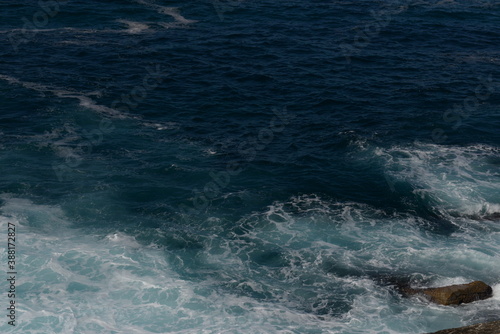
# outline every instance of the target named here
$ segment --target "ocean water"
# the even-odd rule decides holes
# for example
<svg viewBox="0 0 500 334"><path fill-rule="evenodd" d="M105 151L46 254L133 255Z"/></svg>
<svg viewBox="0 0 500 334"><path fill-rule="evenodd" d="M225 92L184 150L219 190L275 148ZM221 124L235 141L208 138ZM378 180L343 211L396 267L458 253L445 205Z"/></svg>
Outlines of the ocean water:
<svg viewBox="0 0 500 334"><path fill-rule="evenodd" d="M496 319L500 311L500 3L494 0L406 1L274 1L54 0L42 2L5 0L0 3L0 220L2 291L0 332L32 334L71 333L315 334L330 333L422 333ZM404 298L395 291L394 282L404 281L417 288L463 283L481 279L493 287L494 298L456 307L437 306L417 298ZM8 228L15 226L15 297L8 297L9 270ZM8 317L11 300L15 302L15 321Z"/></svg>

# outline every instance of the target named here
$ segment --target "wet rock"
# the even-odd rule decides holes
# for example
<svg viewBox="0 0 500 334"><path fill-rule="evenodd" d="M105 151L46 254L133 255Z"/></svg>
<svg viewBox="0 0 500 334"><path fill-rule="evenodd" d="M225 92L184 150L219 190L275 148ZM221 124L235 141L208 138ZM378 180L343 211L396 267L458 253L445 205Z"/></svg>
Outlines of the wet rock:
<svg viewBox="0 0 500 334"><path fill-rule="evenodd" d="M422 295L426 297L432 302L443 305L458 305L464 303L469 303L474 301L486 299L492 296L492 287L481 281L475 281L468 284L463 284L434 288L418 289L414 289L408 286L400 286L399 289L402 294L407 296L416 295Z"/></svg>
<svg viewBox="0 0 500 334"><path fill-rule="evenodd" d="M500 334L500 321L494 321L492 322L482 323L464 327L449 329L443 330L428 334Z"/></svg>

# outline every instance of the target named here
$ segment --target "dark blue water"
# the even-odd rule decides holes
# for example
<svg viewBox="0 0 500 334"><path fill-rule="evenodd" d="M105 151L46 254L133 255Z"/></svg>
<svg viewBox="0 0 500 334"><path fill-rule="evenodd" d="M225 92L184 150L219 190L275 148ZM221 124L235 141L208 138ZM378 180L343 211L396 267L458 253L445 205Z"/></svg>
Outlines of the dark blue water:
<svg viewBox="0 0 500 334"><path fill-rule="evenodd" d="M420 333L498 318L499 307L500 121L500 4L494 0L454 1L195 1L187 2L145 1L49 1L40 3L8 0L0 3L0 161L0 219L6 240L8 222L17 224L17 326L1 322L3 332L45 333ZM494 298L454 308L433 306L422 300L401 298L390 283L401 279L415 286L434 286L482 280L494 287ZM1 304L7 307L10 299L4 294ZM1 260L7 266L7 248Z"/></svg>

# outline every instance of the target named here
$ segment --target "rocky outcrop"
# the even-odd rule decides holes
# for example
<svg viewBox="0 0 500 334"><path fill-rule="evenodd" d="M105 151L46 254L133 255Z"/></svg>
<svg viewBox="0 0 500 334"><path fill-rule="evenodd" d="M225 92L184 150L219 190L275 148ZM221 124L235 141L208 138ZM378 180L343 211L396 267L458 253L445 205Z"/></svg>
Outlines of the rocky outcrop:
<svg viewBox="0 0 500 334"><path fill-rule="evenodd" d="M464 303L468 303L479 300L486 299L492 296L492 287L481 281L474 281L474 282L467 284L454 285L436 288L414 289L408 286L400 287L400 291L405 295L422 295L426 297L431 301L443 305L458 305Z"/></svg>
<svg viewBox="0 0 500 334"><path fill-rule="evenodd" d="M482 323L464 327L449 329L443 330L429 334L500 334L500 321L494 321L492 322Z"/></svg>

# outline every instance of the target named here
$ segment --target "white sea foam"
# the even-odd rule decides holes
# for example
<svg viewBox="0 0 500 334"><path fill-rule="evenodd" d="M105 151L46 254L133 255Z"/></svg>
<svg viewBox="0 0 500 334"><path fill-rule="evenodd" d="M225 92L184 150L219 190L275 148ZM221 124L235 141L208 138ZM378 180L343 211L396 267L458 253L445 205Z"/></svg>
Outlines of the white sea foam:
<svg viewBox="0 0 500 334"><path fill-rule="evenodd" d="M183 16L180 13L180 12L179 8L175 7L166 7L158 6L157 8L159 13L167 15L173 17L175 21L181 24L187 24L196 23L197 21L195 20L187 19Z"/></svg>
<svg viewBox="0 0 500 334"><path fill-rule="evenodd" d="M127 114L100 104L93 100L90 96L99 96L100 92L92 92L84 93L73 91L36 83L24 81L18 79L10 76L0 74L0 79L8 82L14 84L39 92L43 94L50 93L58 97L63 98L77 99L81 106L105 115L120 119L133 118L133 116Z"/></svg>
<svg viewBox="0 0 500 334"><path fill-rule="evenodd" d="M78 45L83 46L101 44L107 44L109 43L104 41L90 40L85 40L79 39L77 40L66 40L59 42L59 44L68 45Z"/></svg>
<svg viewBox="0 0 500 334"><path fill-rule="evenodd" d="M198 22L198 21L185 18L180 12L179 7L168 7L162 6L142 0L136 0L136 2L149 8L156 10L158 13L172 17L175 21L171 23L159 22L158 24L166 28L170 28L188 25Z"/></svg>
<svg viewBox="0 0 500 334"><path fill-rule="evenodd" d="M79 101L79 105L85 108L96 112L102 115L116 119L126 119L139 121L142 126L153 128L160 131L176 129L178 128L178 124L174 122L163 122L157 121L155 122L143 121L141 116L139 116L120 111L98 103L90 97L95 96L99 97L102 92L94 91L85 93L63 89L57 87L30 82L20 80L14 77L0 74L0 79L12 84L18 85L28 89L41 93L45 98L45 94L51 94L60 98L75 99ZM71 141L73 138L66 138L66 141Z"/></svg>
<svg viewBox="0 0 500 334"><path fill-rule="evenodd" d="M492 286L493 291L493 295L492 299L496 300L500 302L500 283L499 283Z"/></svg>
<svg viewBox="0 0 500 334"><path fill-rule="evenodd" d="M112 332L141 333L175 332L180 333L236 333L240 332L253 333L288 332L283 328L276 328L270 320L279 322L293 318L299 321L315 321L314 317L264 302L258 302L248 297L221 293L211 289L201 282L183 280L171 268L162 249L140 246L133 237L114 232L101 237L98 232L90 233L69 228L67 223L59 224L67 219L58 207L36 205L28 201L4 196L3 214L0 218L0 226L5 230L8 221L16 224L18 240L18 271L22 272L17 283L19 292L18 307L18 323L15 329L3 322L0 326L3 333L19 332L30 333L108 333ZM2 262L6 261L6 253L2 252Z"/></svg>
<svg viewBox="0 0 500 334"><path fill-rule="evenodd" d="M96 41L91 41L81 40L81 35L112 34L130 34L135 35L155 32L162 28L170 29L171 28L184 28L199 21L188 19L181 15L178 7L164 7L144 2L145 5L161 14L172 17L175 20L171 22L153 21L149 21L141 22L122 19L115 20L127 27L124 29L113 29L109 28L101 29L90 29L71 27L52 28L42 29L33 29L28 31L33 34L48 34L53 33L64 34L65 37L74 37L79 38L76 40L66 40L59 43L64 44L89 45L94 44L106 44L110 42ZM26 34L26 29L16 28L17 29L1 30L0 34L8 34L14 37L18 34Z"/></svg>
<svg viewBox="0 0 500 334"><path fill-rule="evenodd" d="M170 251L163 246L141 244L134 236L106 227L99 229L75 229L63 211L57 206L38 205L26 200L3 195L0 220L0 228L5 231L7 222L16 223L19 247L18 260L19 282L18 326L14 331L30 333L169 333L227 333L238 334L261 333L417 333L457 326L478 319L485 310L499 312L500 301L497 297L499 283L494 281L495 297L458 308L432 306L423 301L397 298L388 286L381 285L372 277L378 270L386 274L432 277L431 284L450 283L482 279L488 282L500 276L497 239L478 239L474 245L463 245L460 234L451 240L430 235L419 229L411 217L388 215L362 204L328 201L316 195L305 195L282 202L276 202L267 209L245 217L236 225L241 231L228 238L209 233L196 253ZM265 260L265 254L279 257L286 265L277 265ZM179 274L178 269L203 275L203 279L191 278ZM3 322L0 329L4 333L15 332ZM173 232L158 231L160 238ZM4 264L7 256L4 250L1 255ZM489 255L481 251L488 248ZM342 267L348 271L341 275Z"/></svg>
<svg viewBox="0 0 500 334"><path fill-rule="evenodd" d="M493 217L500 212L500 185L498 181L499 167L493 162L500 157L500 148L486 145L472 145L464 147L417 143L412 145L392 147L388 149L379 148L374 151L375 155L382 158L386 169L386 174L394 185L402 182L412 185L414 195L428 201L429 205L443 214L457 217L484 218Z"/></svg>
<svg viewBox="0 0 500 334"><path fill-rule="evenodd" d="M143 125L147 127L153 128L160 131L178 129L179 125L178 123L174 122L143 122Z"/></svg>
<svg viewBox="0 0 500 334"><path fill-rule="evenodd" d="M116 21L127 26L127 29L90 29L71 27L52 28L44 29L38 29L28 30L35 34L43 33L51 33L55 32L60 33L70 33L67 35L90 34L124 34L122 33L136 34L148 32L150 28L149 24L154 24L147 22L138 22L126 20L121 19ZM12 29L0 31L0 34L7 34L26 33L26 29Z"/></svg>
<svg viewBox="0 0 500 334"><path fill-rule="evenodd" d="M137 34L146 32L150 27L145 23L131 21L125 20L118 20L118 22L122 23L128 26L128 29L124 30L128 33L133 34Z"/></svg>
<svg viewBox="0 0 500 334"><path fill-rule="evenodd" d="M106 30L90 29L86 29L71 27L63 27L59 28L55 28L37 29L27 29L29 31L36 34L41 33L64 32L69 32L83 34L94 34L100 32L116 32L116 30ZM11 34L16 33L26 33L26 28L25 30L24 28L15 28L17 29L12 29L8 30L0 31L0 33L7 33Z"/></svg>
<svg viewBox="0 0 500 334"><path fill-rule="evenodd" d="M430 234L419 227L424 223L409 215L388 215L362 204L330 202L313 195L296 197L287 202L277 202L261 213L257 213L241 221L241 227L234 237L236 241L227 251L218 254L220 262L229 264L246 277L252 276L246 265L246 259L262 252L272 255L278 250L285 262L289 264L280 270L282 276L277 277L281 288L289 292L288 305L307 310L312 300L327 302L331 300L343 301L341 296L352 293L351 310L339 321L331 320L337 333L355 333L377 329L377 332L400 333L423 332L462 325L461 319L471 319L478 316L485 308L500 310L500 303L493 300L478 302L464 308L465 312L430 306L424 302L416 303L412 300L403 300L395 304L388 289L374 283L378 277L421 277L428 281L425 286L435 286L468 282L481 279L492 284L498 281L500 270L497 238L483 235L471 242L468 232L456 233L452 240ZM296 298L304 290L308 291L310 299ZM315 290L302 285L313 278ZM264 277L272 277L275 269L259 269L269 274Z"/></svg>

